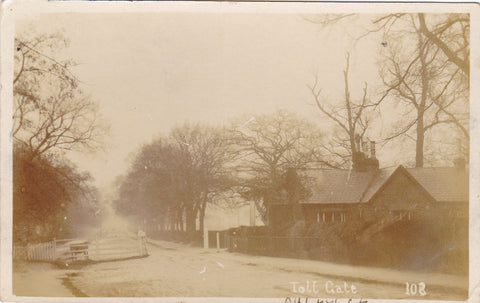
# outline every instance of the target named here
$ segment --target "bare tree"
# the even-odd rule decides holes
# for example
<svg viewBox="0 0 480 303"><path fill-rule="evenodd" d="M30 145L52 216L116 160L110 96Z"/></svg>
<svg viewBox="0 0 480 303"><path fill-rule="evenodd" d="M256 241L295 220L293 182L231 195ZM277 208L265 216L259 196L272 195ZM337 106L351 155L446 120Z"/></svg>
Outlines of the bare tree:
<svg viewBox="0 0 480 303"><path fill-rule="evenodd" d="M207 205L212 202L216 195L229 189L231 185L229 175L226 164L231 157L224 129L205 125L187 123L173 128L168 137L159 138L141 148L120 188L119 198L115 202L116 208L121 214L134 216L141 220L158 220L169 225L169 229L181 231L186 231L188 236L193 239L198 218L200 232L204 230L204 221Z"/></svg>
<svg viewBox="0 0 480 303"><path fill-rule="evenodd" d="M329 106L329 103L324 100L321 95L322 89L317 78L312 86L309 86L316 105L320 112L333 122L336 126L338 130L334 132L332 140L334 145L340 147L340 150L332 148L329 149L330 152L336 154L342 161L344 167L349 163L353 162L355 156L358 151L357 140L363 140L369 125L370 117L374 108L380 104L381 100L374 103L368 98L367 83L364 84L363 93L362 98L356 101L351 99L349 84L349 77L350 55L351 54L347 53L346 60L346 66L343 72L344 78L344 99L336 106Z"/></svg>
<svg viewBox="0 0 480 303"><path fill-rule="evenodd" d="M58 150L68 150L79 147L86 147L90 148L99 146L99 139L106 129L99 124L97 104L78 87L79 81L70 71L69 67L75 63L71 60L61 61L54 59L52 53L68 45L68 41L60 34L54 35L43 35L27 40L20 37L15 39L14 101L14 126L12 134L16 142L21 144L29 151L32 159L50 151L54 148Z"/></svg>
<svg viewBox="0 0 480 303"><path fill-rule="evenodd" d="M468 14L454 14L395 13L374 17L369 28L353 40L357 41L370 34L382 34L383 38L379 43L381 51L387 57L386 61L380 62L380 74L385 86L384 90L375 103L377 105L393 96L393 98L410 105L405 108L400 108L397 117L404 122L400 127L391 125L395 130L381 141L386 142L404 135L414 139L416 154L415 158L416 166L423 166L424 156L425 135L434 128L443 124L451 124L460 130L465 139L469 139L468 124L469 75L470 23ZM331 26L340 22L345 25L352 21L355 15L327 15L320 18L310 18L309 21L326 26ZM415 139L409 132L415 129ZM346 122L341 128L349 130ZM332 111L324 108L323 112L328 111L331 115ZM348 113L344 113L344 117L348 117ZM312 90L314 97L317 92ZM338 121L331 119L339 125Z"/></svg>
<svg viewBox="0 0 480 303"><path fill-rule="evenodd" d="M255 201L256 207L265 223L268 216L267 212L269 204L281 198L279 194L284 187L286 173L289 168L300 169L329 165L330 164L322 159L322 150L321 141L323 134L318 127L293 114L282 111L278 111L271 115L255 115L234 124L230 136L237 147L238 155L238 162L234 167L240 180L238 189L247 199Z"/></svg>
<svg viewBox="0 0 480 303"><path fill-rule="evenodd" d="M226 168L226 164L231 160L232 154L228 144L225 130L205 125L195 124L196 125L185 124L171 130L170 137L174 145L184 154L188 160L184 162L181 169L184 181L187 182L188 194L184 201L185 210L186 214L187 232L191 232L195 230L197 215L199 220L199 228L202 232L204 228L204 219L207 205L217 193L227 190L231 185L229 181L229 173Z"/></svg>
<svg viewBox="0 0 480 303"><path fill-rule="evenodd" d="M404 17L403 27L394 30L390 27L384 37L384 43L388 46L384 52L385 60L382 65L381 74L386 90L384 97L388 95L393 96L395 100L402 102L407 105L402 120L406 122L400 129L394 130L393 134L389 136L384 140L390 140L402 135L406 135L415 125L415 133L416 151L415 162L417 167L422 167L424 163L424 150L425 134L437 125L444 124L452 124L459 128L468 140L468 82L460 66L444 56L440 48L424 35L416 15L408 15ZM397 16L381 17L376 22L386 22L391 19L396 20ZM414 115L409 113L415 111Z"/></svg>
<svg viewBox="0 0 480 303"><path fill-rule="evenodd" d="M120 182L118 198L114 202L117 212L126 216L132 217L142 224L146 221L150 222L156 220L164 227L174 230L183 230L184 226L183 215L183 196L187 189L184 187L184 183L179 177L179 166L188 159L176 149L165 138L159 138L151 143L144 145L140 150L134 160L127 174Z"/></svg>
<svg viewBox="0 0 480 303"><path fill-rule="evenodd" d="M470 19L469 14L461 13L437 14L413 13L395 13L380 16L372 19L373 27L367 29L356 38L356 40L360 39L370 34L393 29L400 23L406 19L414 18L418 25L418 29L422 36L433 44L437 46L444 55L463 72L466 77L469 77L470 67ZM323 14L303 18L306 20L324 26L331 26L340 22L351 20L358 16L358 14Z"/></svg>
<svg viewBox="0 0 480 303"><path fill-rule="evenodd" d="M13 170L14 188L13 197L14 219L14 232L17 240L35 240L35 237L47 237L64 236L68 229L73 232L72 224L81 224L95 221L93 213L98 209L96 189L89 185L90 175L77 171L74 165L58 155L60 151L80 147L99 147L98 139L103 131L99 126L96 104L78 88L78 79L70 72L69 68L74 62L70 60L58 61L53 54L68 45L68 41L60 34L53 35L39 35L30 39L19 37L15 38L15 57L13 89L14 120L12 134L14 140L13 158L14 166ZM78 212L72 221L68 215L74 210Z"/></svg>
<svg viewBox="0 0 480 303"><path fill-rule="evenodd" d="M468 14L447 14L446 18L436 21L430 28L427 24L425 13L419 13L418 16L420 32L430 41L436 45L445 55L448 59L461 69L466 76L469 77L470 71L470 62L469 58L470 54L470 19Z"/></svg>

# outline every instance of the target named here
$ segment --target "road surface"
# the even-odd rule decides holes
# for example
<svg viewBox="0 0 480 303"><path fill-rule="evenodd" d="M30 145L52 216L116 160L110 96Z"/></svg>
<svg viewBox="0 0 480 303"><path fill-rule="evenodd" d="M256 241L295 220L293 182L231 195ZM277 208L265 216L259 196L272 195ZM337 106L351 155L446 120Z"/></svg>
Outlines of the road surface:
<svg viewBox="0 0 480 303"><path fill-rule="evenodd" d="M125 297L258 297L281 298L291 297L338 298L364 298L465 300L469 282L464 278L445 275L405 272L381 269L372 269L307 260L254 256L211 249L207 250L201 248L163 241L151 241L149 247L150 256L145 258L94 264L79 269L66 271L73 285L85 295L100 297L106 296ZM406 293L406 282L409 282L411 291L416 290L415 295ZM426 284L422 292L420 282Z"/></svg>

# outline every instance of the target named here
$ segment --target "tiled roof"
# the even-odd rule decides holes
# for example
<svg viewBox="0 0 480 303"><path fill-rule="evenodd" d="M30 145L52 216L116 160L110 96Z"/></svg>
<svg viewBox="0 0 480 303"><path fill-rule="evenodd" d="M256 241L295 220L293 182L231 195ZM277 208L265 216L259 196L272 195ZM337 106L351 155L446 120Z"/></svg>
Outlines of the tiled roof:
<svg viewBox="0 0 480 303"><path fill-rule="evenodd" d="M467 170L464 170L452 167L432 167L430 168L408 168L406 170L438 201L452 202L455 201L468 201L469 197L469 182Z"/></svg>
<svg viewBox="0 0 480 303"><path fill-rule="evenodd" d="M350 170L311 170L306 173L315 180L311 189L312 195L300 203L323 204L354 203L364 203L369 201L372 197L393 174L395 172L404 167L386 168L373 171L361 172ZM420 184L438 201L468 201L468 175L465 170L461 170L451 167L444 168L410 168L405 170Z"/></svg>
<svg viewBox="0 0 480 303"><path fill-rule="evenodd" d="M392 167L394 168L389 168L379 169L376 173L375 177L366 190L362 202L368 202L372 197L380 188L390 177L396 170L398 168Z"/></svg>
<svg viewBox="0 0 480 303"><path fill-rule="evenodd" d="M339 203L354 203L365 202L365 197L371 187L376 187L379 182L378 188L382 184L381 179L377 176L380 174L384 175L381 170L375 171L360 172L352 170L330 170L319 170L307 172L309 176L314 178L315 182L312 188L312 196L302 203L324 204Z"/></svg>

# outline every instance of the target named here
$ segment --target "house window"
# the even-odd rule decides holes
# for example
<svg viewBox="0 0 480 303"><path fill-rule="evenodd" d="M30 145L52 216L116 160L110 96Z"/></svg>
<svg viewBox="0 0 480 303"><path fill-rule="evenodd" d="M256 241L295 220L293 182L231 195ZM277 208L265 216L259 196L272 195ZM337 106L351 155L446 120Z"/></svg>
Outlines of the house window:
<svg viewBox="0 0 480 303"><path fill-rule="evenodd" d="M326 217L326 216L325 212L319 213L321 212L317 212L317 217L316 219L317 223L323 222L324 223L325 223Z"/></svg>
<svg viewBox="0 0 480 303"><path fill-rule="evenodd" d="M320 219L320 215L321 214L317 213L317 222L329 223L333 223L337 222L344 223L346 222L346 212L340 212L336 211L338 212L323 212L321 216L321 222Z"/></svg>
<svg viewBox="0 0 480 303"><path fill-rule="evenodd" d="M341 223L345 223L346 221L346 212L337 212L336 215L339 219L340 224Z"/></svg>
<svg viewBox="0 0 480 303"><path fill-rule="evenodd" d="M329 213L327 212L318 212L317 215L317 221L318 223L323 222L321 223L326 223L329 217Z"/></svg>

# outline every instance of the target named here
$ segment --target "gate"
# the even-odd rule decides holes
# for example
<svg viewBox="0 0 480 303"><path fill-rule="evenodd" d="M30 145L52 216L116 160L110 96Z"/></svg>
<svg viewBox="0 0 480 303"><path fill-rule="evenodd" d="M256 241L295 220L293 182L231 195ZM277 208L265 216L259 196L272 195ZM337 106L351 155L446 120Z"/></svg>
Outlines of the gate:
<svg viewBox="0 0 480 303"><path fill-rule="evenodd" d="M147 256L148 254L145 237L129 237L113 237L98 239L91 242L85 240L71 239L58 239L48 242L32 244L27 244L27 246L13 246L12 254L13 260L41 261L52 262L56 261L69 262L92 260L93 261L102 261Z"/></svg>

